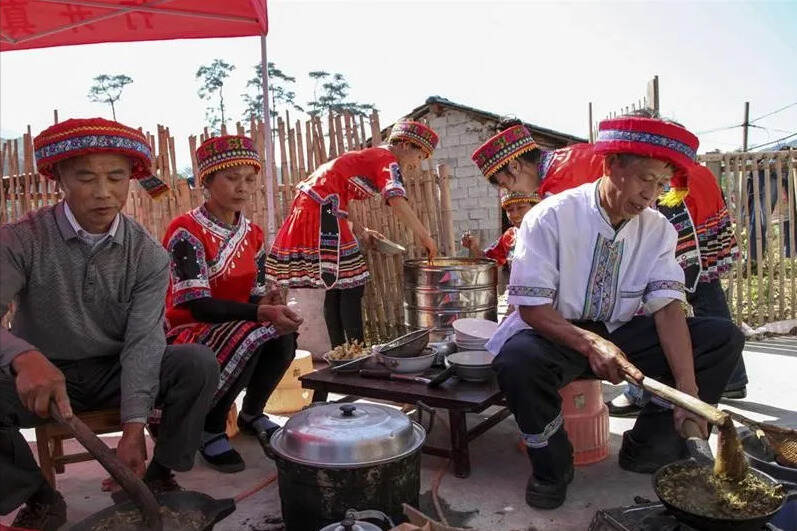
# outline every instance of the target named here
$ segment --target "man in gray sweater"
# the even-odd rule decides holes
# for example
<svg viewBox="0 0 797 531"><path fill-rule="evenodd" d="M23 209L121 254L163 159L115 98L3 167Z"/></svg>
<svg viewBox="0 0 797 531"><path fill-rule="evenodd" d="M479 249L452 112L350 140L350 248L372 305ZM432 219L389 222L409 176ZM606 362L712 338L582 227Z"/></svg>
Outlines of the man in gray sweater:
<svg viewBox="0 0 797 531"><path fill-rule="evenodd" d="M218 380L218 368L212 350L200 345L166 346L163 318L170 263L166 251L139 224L122 214L131 178L148 179L151 175L151 152L143 133L120 124L101 119L69 120L48 128L34 140L38 172L58 181L65 200L31 213L17 222L0 227L0 312L5 314L13 301L15 309L11 330L0 330L0 514L7 514L24 503L13 525L33 529L56 529L66 521L66 505L61 495L46 482L18 428L32 427L48 420L51 402L67 419L75 412L119 407L123 429L116 454L156 492L180 489L170 471L191 469L205 416ZM145 467L144 425L150 410L157 403L163 411L157 443L149 467Z"/></svg>

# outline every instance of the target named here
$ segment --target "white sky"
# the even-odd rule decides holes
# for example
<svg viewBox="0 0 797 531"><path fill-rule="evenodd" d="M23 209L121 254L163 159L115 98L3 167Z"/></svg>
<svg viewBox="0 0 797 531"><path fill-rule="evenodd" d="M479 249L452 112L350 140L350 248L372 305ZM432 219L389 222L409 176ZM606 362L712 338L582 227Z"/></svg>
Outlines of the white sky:
<svg viewBox="0 0 797 531"><path fill-rule="evenodd" d="M297 79L298 102L307 102L313 88L305 73L319 69L343 73L352 86L352 99L377 104L384 124L395 120L433 95L500 114L511 114L534 124L587 137L587 101L593 102L596 119L643 97L648 79L659 74L663 112L696 132L742 123L744 100L751 103L751 119L797 101L797 2L773 3L596 2L558 3L486 1L270 1L269 60ZM86 95L94 75L123 73L133 78L117 107L118 120L153 131L158 123L168 125L178 141L178 166L187 165L186 137L202 128L206 103L197 96L196 68L219 57L238 66L224 88L232 117L239 117L244 107L239 98L260 54L258 37L247 38L90 45L4 53L0 57L0 127L4 136L21 133L29 123L35 133L52 123L52 110L58 108L60 117L111 116L108 106L89 102ZM768 129L751 129L749 145L753 146L797 132L797 105L755 123ZM741 127L700 136L702 150L731 150L741 145Z"/></svg>

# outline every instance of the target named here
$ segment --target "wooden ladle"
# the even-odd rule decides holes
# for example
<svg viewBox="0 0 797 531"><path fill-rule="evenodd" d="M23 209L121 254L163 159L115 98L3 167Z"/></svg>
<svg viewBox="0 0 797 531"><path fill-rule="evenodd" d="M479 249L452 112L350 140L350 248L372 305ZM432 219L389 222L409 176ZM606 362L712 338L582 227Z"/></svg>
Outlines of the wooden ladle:
<svg viewBox="0 0 797 531"><path fill-rule="evenodd" d="M714 471L716 475L720 475L741 481L747 473L748 464L740 443L730 415L697 398L662 383L652 378L645 376L640 380L633 378L628 372L624 372L624 376L627 381L671 403L705 419L719 428L719 439L717 456L714 462ZM686 435L691 439L695 435L693 423L689 422L686 426L693 431Z"/></svg>
<svg viewBox="0 0 797 531"><path fill-rule="evenodd" d="M125 491L133 502L140 510L147 528L156 531L162 531L163 527L160 509L159 505L149 488L109 449L76 415L67 420L62 416L55 403L51 402L49 410L51 417L65 427L108 472Z"/></svg>

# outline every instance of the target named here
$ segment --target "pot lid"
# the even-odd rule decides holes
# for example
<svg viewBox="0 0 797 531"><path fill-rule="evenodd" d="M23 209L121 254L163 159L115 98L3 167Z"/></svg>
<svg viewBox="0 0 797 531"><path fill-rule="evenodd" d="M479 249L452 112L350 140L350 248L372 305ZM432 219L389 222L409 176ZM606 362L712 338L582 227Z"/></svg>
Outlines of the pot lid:
<svg viewBox="0 0 797 531"><path fill-rule="evenodd" d="M292 416L285 425L272 436L270 444L275 453L286 459L304 464L328 467L345 467L373 465L397 459L413 452L423 444L425 433L422 427L394 408L368 403L351 404L327 404L310 407Z"/></svg>

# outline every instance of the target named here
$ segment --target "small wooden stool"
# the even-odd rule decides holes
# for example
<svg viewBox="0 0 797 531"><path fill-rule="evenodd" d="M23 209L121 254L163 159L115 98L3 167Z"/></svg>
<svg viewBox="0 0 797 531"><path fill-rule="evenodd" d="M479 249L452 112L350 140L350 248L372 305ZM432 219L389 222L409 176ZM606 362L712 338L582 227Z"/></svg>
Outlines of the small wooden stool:
<svg viewBox="0 0 797 531"><path fill-rule="evenodd" d="M55 487L55 474L65 473L64 465L72 463L90 461L94 458L87 452L83 452L65 455L63 449L63 440L72 438L70 432L59 424L50 422L35 428L39 465L45 478L51 486ZM96 434L102 434L122 431L119 409L108 409L77 414L77 417L81 420Z"/></svg>

